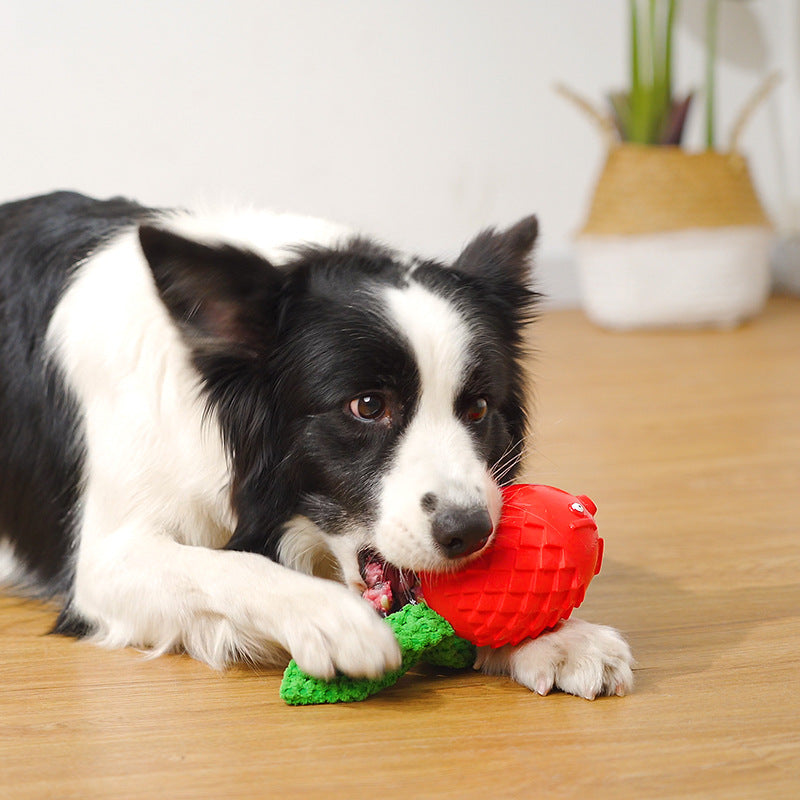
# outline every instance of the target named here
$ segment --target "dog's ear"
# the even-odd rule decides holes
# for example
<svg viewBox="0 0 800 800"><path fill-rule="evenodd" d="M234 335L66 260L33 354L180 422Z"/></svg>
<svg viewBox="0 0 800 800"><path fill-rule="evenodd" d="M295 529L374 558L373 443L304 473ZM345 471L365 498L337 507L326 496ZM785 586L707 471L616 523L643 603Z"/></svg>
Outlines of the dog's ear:
<svg viewBox="0 0 800 800"><path fill-rule="evenodd" d="M532 215L521 220L510 228L504 231L489 229L480 233L467 245L454 264L455 269L477 277L484 278L493 283L506 284L510 283L523 287L528 287L530 283L530 256L538 235L538 219Z"/></svg>
<svg viewBox="0 0 800 800"><path fill-rule="evenodd" d="M226 244L208 244L189 239L163 228L143 224L137 231L142 251L149 265L162 301L194 348L201 350L231 349L245 353L257 353L270 341L276 301L282 281L281 273L266 260L254 253Z"/></svg>

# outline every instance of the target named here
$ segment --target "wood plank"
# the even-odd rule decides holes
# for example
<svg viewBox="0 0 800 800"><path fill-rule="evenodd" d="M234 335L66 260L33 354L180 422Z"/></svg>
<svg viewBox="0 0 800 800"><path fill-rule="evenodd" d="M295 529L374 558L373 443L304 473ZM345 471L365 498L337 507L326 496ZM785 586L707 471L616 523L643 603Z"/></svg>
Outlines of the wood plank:
<svg viewBox="0 0 800 800"><path fill-rule="evenodd" d="M523 477L593 496L606 546L605 567L590 589L580 616L618 626L627 632L638 660L634 695L591 703L562 695L540 698L504 679L420 670L365 704L289 709L278 699L279 674L238 667L220 675L181 655L147 660L133 650L111 652L46 634L55 612L34 600L0 598L0 798L170 798L369 796L399 792L408 797L661 797L788 798L800 795L800 578L800 302L778 297L761 317L736 331L611 334L594 329L578 312L547 312L535 331L536 424Z"/></svg>

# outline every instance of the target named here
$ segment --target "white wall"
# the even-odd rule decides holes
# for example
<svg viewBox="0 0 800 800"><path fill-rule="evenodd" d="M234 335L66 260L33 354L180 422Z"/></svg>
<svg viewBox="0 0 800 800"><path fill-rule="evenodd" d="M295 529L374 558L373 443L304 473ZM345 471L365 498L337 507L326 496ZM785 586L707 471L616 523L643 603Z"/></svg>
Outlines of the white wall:
<svg viewBox="0 0 800 800"><path fill-rule="evenodd" d="M543 285L561 305L576 298L569 240L580 224L603 152L599 138L585 121L550 90L561 79L595 100L624 81L627 53L626 0L202 0L69 0L2 0L0 14L0 198L8 199L67 186L100 196L122 193L147 203L244 202L323 215L357 224L397 245L438 257L453 254L475 231L489 224L506 224L531 211L539 212L543 230L539 262ZM800 40L797 0L764 0L750 4L724 3L722 29L738 39L732 50L752 55L748 64L725 62L720 76L723 129L767 68L780 65L790 77L749 129L744 141L769 210L789 220L788 204L800 198L798 87ZM692 31L700 0L684 0L686 20L679 35L681 85L700 80L699 47Z"/></svg>

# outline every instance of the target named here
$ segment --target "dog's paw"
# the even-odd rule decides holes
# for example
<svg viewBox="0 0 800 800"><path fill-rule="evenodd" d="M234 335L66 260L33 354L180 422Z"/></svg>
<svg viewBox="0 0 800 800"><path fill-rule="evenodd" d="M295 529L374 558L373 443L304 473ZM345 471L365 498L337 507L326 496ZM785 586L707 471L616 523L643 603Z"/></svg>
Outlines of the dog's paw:
<svg viewBox="0 0 800 800"><path fill-rule="evenodd" d="M515 680L541 695L546 695L555 688L590 700L602 695L624 696L633 689L633 658L627 642L615 629L574 619L563 622L557 629L514 647L508 647L495 651L480 651L476 666L491 674L508 674Z"/></svg>
<svg viewBox="0 0 800 800"><path fill-rule="evenodd" d="M313 597L305 598L294 605L285 632L285 646L302 670L317 678L330 679L338 672L356 678L377 678L389 671L399 668L401 661L400 648L390 626L361 598L342 587L331 583Z"/></svg>

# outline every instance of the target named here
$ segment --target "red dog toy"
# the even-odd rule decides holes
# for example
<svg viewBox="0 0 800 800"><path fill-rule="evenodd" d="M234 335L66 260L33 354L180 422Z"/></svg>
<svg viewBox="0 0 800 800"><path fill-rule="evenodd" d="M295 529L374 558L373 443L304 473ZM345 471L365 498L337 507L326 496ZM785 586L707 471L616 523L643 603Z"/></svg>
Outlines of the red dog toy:
<svg viewBox="0 0 800 800"><path fill-rule="evenodd" d="M294 661L286 670L280 695L288 704L297 705L362 700L394 682L420 659L442 666L464 668L474 662L475 650L463 638L476 645L498 647L535 637L567 618L582 601L589 582L600 569L603 547L593 517L596 507L587 496L574 496L553 487L521 484L505 488L502 518L492 543L463 569L455 573L427 573L419 576L425 604L410 604L388 617L403 651L403 662L401 668L378 679L352 679L340 676L332 681L317 680L301 672ZM378 609L384 608L383 597L390 606L395 594L390 580L375 566L373 580L364 596Z"/></svg>
<svg viewBox="0 0 800 800"><path fill-rule="evenodd" d="M569 616L583 601L588 584L601 568L603 545L593 517L597 507L587 496L572 496L563 490L543 485L519 484L503 489L504 502L501 522L489 547L462 570L452 573L425 573L420 576L423 596L427 604L449 622L457 634L479 646L499 647L535 637Z"/></svg>

